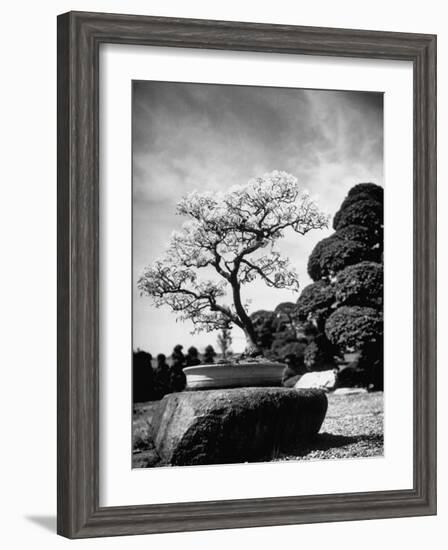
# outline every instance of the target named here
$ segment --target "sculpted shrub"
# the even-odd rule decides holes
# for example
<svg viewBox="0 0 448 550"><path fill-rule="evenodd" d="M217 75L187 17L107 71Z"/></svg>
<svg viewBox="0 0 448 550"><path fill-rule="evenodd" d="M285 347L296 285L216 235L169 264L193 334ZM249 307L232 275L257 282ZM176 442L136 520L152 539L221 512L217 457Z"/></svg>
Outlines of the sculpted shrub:
<svg viewBox="0 0 448 550"><path fill-rule="evenodd" d="M351 306L342 306L330 315L325 324L325 333L330 342L337 346L344 351L357 350L361 350L366 347L379 343L382 339L383 335L383 317L381 312L371 307Z"/></svg>
<svg viewBox="0 0 448 550"><path fill-rule="evenodd" d="M313 322L316 327L320 327L331 312L335 299L335 294L333 286L324 281L320 280L307 286L303 289L297 302L297 316L302 322L309 321Z"/></svg>
<svg viewBox="0 0 448 550"><path fill-rule="evenodd" d="M383 226L383 204L370 198L364 198L357 200L350 198L347 204L343 207L335 214L333 222L333 227L336 231L344 228L350 225L358 225L366 227L377 235Z"/></svg>
<svg viewBox="0 0 448 550"><path fill-rule="evenodd" d="M335 295L338 305L357 305L381 307L383 303L383 265L373 262L361 262L348 267L338 273L334 286L335 290Z"/></svg>
<svg viewBox="0 0 448 550"><path fill-rule="evenodd" d="M372 254L371 250L366 246L360 242L339 239L335 236L331 236L318 242L312 252L308 261L308 274L313 281L318 281L322 279L328 281L340 271L349 265L352 265L371 258Z"/></svg>

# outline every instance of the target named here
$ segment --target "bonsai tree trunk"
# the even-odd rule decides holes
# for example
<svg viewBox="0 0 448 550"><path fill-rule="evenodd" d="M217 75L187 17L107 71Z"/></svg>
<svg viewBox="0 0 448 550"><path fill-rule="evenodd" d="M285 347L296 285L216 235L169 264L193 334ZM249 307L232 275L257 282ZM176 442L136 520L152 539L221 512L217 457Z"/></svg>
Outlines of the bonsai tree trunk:
<svg viewBox="0 0 448 550"><path fill-rule="evenodd" d="M246 338L246 347L244 353L246 355L250 355L248 356L255 357L261 355L262 355L262 351L256 342L253 335L245 328L243 328Z"/></svg>
<svg viewBox="0 0 448 550"><path fill-rule="evenodd" d="M232 281L233 298L236 312L242 326L242 328L246 337L246 348L244 353L252 357L255 357L262 354L262 350L258 345L256 341L256 333L254 329L252 321L246 312L241 301L240 286L236 280Z"/></svg>

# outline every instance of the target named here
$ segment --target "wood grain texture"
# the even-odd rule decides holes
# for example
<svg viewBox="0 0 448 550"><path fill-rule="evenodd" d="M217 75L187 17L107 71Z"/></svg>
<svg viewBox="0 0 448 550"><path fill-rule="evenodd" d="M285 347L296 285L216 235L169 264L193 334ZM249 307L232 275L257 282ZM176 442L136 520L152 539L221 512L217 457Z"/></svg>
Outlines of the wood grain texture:
<svg viewBox="0 0 448 550"><path fill-rule="evenodd" d="M436 514L436 118L436 36L429 35L257 24L250 23L71 12L58 17L58 533L70 538L169 532L425 515ZM99 461L98 358L99 310L99 247L98 64L100 43L114 43L231 50L405 60L412 61L414 69L414 486L412 490L305 496L138 506L99 507Z"/></svg>

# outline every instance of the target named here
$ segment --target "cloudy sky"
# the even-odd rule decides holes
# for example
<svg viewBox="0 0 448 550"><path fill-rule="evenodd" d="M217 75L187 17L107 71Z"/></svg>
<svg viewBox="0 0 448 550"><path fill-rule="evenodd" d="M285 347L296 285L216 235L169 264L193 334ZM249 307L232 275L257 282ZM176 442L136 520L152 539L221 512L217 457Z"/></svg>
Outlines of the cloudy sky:
<svg viewBox="0 0 448 550"><path fill-rule="evenodd" d="M175 344L194 345L201 350L209 343L217 348L216 333L191 335L192 325L175 321L175 315L167 308L155 309L150 298L140 296L136 283L144 267L163 253L172 231L179 228L185 220L175 214L176 204L182 196L194 190L203 191L223 190L235 184L244 184L251 178L275 170L287 171L297 177L302 186L314 196L322 210L333 215L349 189L356 183L370 181L383 185L383 98L379 93L316 90L140 81L133 83L133 325L134 347L168 355ZM316 242L331 234L331 229L311 232L304 237L291 232L287 234L280 247L298 271L302 289L310 281L306 272L307 259ZM273 309L281 301L296 301L298 295L289 291L268 288L260 281L244 288L244 298L252 301L251 309ZM237 352L244 348L244 338L236 328L233 332L233 350Z"/></svg>

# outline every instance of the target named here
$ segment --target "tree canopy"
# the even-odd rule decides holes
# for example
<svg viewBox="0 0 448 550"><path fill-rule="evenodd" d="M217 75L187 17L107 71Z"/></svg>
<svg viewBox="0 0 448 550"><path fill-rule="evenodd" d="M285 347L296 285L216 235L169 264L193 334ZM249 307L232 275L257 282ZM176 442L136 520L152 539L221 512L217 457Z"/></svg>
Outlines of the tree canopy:
<svg viewBox="0 0 448 550"><path fill-rule="evenodd" d="M300 187L296 178L285 172L276 171L251 180L246 185L232 187L229 191L220 193L207 192L203 193L193 192L186 196L178 203L177 213L188 218L180 231L173 232L168 248L164 256L145 269L138 283L141 292L152 297L156 307L167 305L177 314L178 319L192 321L196 330L210 331L223 328L229 321L243 329L250 344L256 346L252 324L241 298L241 286L260 278L268 286L280 289L298 290L299 283L296 271L275 247L287 228L303 236L313 229L318 229L328 226L328 217L321 212L314 201ZM218 274L218 280L207 277L210 268ZM233 303L229 305L224 299L230 289ZM201 269L205 277L198 276Z"/></svg>

